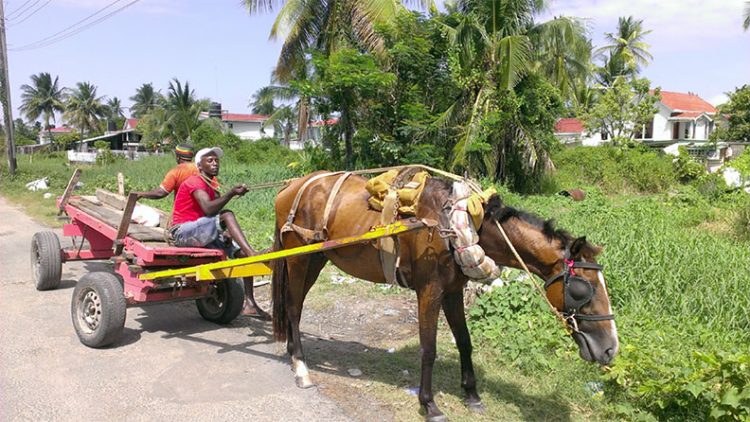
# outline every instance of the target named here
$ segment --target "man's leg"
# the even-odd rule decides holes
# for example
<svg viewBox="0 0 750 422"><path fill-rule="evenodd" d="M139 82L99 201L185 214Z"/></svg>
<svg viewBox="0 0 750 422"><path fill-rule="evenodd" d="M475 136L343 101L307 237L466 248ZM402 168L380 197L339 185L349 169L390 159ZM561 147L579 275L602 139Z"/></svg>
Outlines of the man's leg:
<svg viewBox="0 0 750 422"><path fill-rule="evenodd" d="M220 214L221 222L223 223L232 239L240 246L240 250L235 256L239 257L255 256L257 253L249 244L232 211L225 211ZM256 315L264 319L271 320L270 315L259 307L254 297L253 277L246 277L244 280L244 286L245 298L242 315Z"/></svg>

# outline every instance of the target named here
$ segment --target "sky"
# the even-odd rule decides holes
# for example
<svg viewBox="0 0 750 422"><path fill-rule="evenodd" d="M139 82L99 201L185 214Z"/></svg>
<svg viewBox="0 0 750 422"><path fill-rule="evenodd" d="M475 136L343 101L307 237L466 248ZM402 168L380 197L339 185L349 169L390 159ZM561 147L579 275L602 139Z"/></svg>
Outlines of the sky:
<svg viewBox="0 0 750 422"><path fill-rule="evenodd" d="M239 0L140 0L98 24L60 41L40 48L28 48L94 13L116 0L6 0L8 56L14 117L18 117L21 84L29 83L31 74L46 72L59 77L61 86L72 87L76 82L87 81L98 86L98 95L120 98L124 106L131 106L130 98L141 84L151 82L164 94L171 78L188 81L199 97L207 97L222 104L222 108L234 113L249 113L248 102L253 92L270 83L270 73L276 63L282 40L268 40L275 13L249 15ZM632 15L644 21L644 27L653 31L645 38L655 59L641 74L666 91L694 92L715 105L726 100L725 93L750 82L750 31L744 33L741 27L744 0L552 0L549 9L539 17L540 22L555 16L573 16L585 19L595 46L603 45L603 33L615 31L618 16ZM134 0L119 0L108 9L87 22L130 3Z"/></svg>

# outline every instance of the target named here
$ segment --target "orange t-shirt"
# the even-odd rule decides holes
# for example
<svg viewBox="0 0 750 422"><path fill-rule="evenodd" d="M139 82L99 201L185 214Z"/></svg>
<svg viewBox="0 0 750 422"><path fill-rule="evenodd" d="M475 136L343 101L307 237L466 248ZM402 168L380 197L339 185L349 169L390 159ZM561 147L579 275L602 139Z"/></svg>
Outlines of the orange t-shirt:
<svg viewBox="0 0 750 422"><path fill-rule="evenodd" d="M187 163L182 163L171 169L165 176L160 185L161 188L168 193L173 192L176 194L181 184L191 176L199 174L199 170L195 164L191 162L185 162Z"/></svg>

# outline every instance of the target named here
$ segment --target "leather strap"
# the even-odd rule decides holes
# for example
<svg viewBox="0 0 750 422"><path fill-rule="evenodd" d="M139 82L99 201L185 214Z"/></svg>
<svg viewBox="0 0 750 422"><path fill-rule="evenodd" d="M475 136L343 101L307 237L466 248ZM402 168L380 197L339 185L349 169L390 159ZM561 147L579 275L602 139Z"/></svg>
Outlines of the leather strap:
<svg viewBox="0 0 750 422"><path fill-rule="evenodd" d="M334 175L344 173L340 171L336 172L323 173L319 174L308 179L297 192L285 224L281 229L282 233L293 230L292 225L295 218L298 206L300 201L303 194L311 183L322 178Z"/></svg>
<svg viewBox="0 0 750 422"><path fill-rule="evenodd" d="M323 215L321 231L323 232L325 239L323 240L327 240L328 236L328 232L327 227L329 219L332 206L339 191L344 182L352 173L350 172L345 172L338 178L333 187L328 197L324 211Z"/></svg>

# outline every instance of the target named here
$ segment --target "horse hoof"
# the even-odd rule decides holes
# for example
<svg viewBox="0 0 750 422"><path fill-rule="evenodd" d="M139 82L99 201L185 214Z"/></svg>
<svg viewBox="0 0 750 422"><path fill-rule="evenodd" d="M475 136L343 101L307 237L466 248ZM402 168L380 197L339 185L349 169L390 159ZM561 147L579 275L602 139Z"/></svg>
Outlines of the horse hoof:
<svg viewBox="0 0 750 422"><path fill-rule="evenodd" d="M482 402L478 400L474 399L475 400L467 400L469 399L463 401L465 405L471 412L479 414L483 414L485 410L485 408Z"/></svg>
<svg viewBox="0 0 750 422"><path fill-rule="evenodd" d="M448 418L444 415L442 414L438 414L440 415L427 416L426 418L426 422L448 422Z"/></svg>
<svg viewBox="0 0 750 422"><path fill-rule="evenodd" d="M306 389L315 386L315 384L314 384L309 376L304 376L302 377L295 377L296 384L298 388Z"/></svg>

